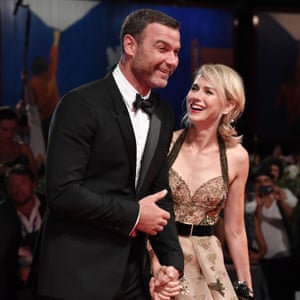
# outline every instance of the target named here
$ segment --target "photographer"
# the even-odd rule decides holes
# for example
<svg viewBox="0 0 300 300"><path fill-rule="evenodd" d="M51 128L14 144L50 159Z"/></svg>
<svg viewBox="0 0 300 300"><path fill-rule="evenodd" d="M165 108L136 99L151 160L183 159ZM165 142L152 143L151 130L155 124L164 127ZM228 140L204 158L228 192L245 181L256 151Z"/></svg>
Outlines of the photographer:
<svg viewBox="0 0 300 300"><path fill-rule="evenodd" d="M297 198L287 198L279 190L280 188L275 185L273 179L270 166L266 164L263 164L254 169L250 178L253 185L253 200L246 204L246 212L255 212L260 224L267 246L267 251L261 262L267 281L272 300L281 299L294 299L294 283L295 279L292 271L293 265L293 259L289 237L289 233L286 224L287 220L292 217L297 202Z"/></svg>
<svg viewBox="0 0 300 300"><path fill-rule="evenodd" d="M280 201L283 210L287 221L294 221L294 216L295 206L293 206L293 203L297 203L298 200L295 194L288 188L282 185L278 186L278 182L279 182L283 175L285 166L284 162L280 157L270 156L263 160L263 164L268 168L269 168L272 176L275 198Z"/></svg>

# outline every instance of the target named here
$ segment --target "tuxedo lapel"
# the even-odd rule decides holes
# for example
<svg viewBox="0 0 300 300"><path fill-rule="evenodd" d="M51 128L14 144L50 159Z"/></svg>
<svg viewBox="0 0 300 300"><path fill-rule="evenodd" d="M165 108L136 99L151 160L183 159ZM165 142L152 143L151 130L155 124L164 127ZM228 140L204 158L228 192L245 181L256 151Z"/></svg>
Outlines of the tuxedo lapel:
<svg viewBox="0 0 300 300"><path fill-rule="evenodd" d="M136 160L136 143L131 123L128 114L122 113L124 114L117 115L116 118L117 122L118 120L120 130L122 134L126 147L129 157L132 174L133 178L135 178Z"/></svg>
<svg viewBox="0 0 300 300"><path fill-rule="evenodd" d="M144 181L149 169L152 160L156 150L160 135L161 125L161 121L159 117L154 113L153 113L151 117L150 124L149 132L145 148L142 162L141 167L140 174L138 182L137 191L139 191Z"/></svg>
<svg viewBox="0 0 300 300"><path fill-rule="evenodd" d="M136 143L133 129L127 109L121 94L113 78L112 74L109 74L106 78L107 87L111 95L113 105L115 113L116 119L118 123L128 154L131 168L132 178L135 178L136 162Z"/></svg>

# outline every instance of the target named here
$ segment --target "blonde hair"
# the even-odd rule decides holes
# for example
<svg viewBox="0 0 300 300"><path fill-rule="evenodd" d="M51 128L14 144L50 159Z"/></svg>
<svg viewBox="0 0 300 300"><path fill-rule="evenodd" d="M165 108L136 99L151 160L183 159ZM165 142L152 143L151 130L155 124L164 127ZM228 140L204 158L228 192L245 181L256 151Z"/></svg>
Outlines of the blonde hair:
<svg viewBox="0 0 300 300"><path fill-rule="evenodd" d="M225 104L226 101L230 101L234 103L234 108L226 114L223 115L220 121L218 128L218 133L227 144L236 144L242 142L242 135L238 136L236 129L231 125L233 121L234 122L239 118L244 110L245 106L245 94L243 81L240 75L236 71L229 67L225 65L221 64L203 64L196 72L195 79L200 76L206 77L205 78L214 84L214 86L220 95L222 100ZM187 112L182 119L183 123L188 127L190 123Z"/></svg>

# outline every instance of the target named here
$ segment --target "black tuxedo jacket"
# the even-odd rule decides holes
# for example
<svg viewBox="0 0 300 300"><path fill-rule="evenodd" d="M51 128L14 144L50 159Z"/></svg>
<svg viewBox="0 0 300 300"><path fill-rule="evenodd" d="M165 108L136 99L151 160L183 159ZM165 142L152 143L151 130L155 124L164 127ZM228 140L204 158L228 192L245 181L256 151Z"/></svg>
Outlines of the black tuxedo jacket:
<svg viewBox="0 0 300 300"><path fill-rule="evenodd" d="M21 232L20 222L13 202L8 199L6 194L3 194L0 190L0 235L1 239L0 246L0 300L17 300L16 287L18 253L18 249L22 239Z"/></svg>
<svg viewBox="0 0 300 300"><path fill-rule="evenodd" d="M137 220L139 208L137 201L146 195L165 188L169 190L166 158L173 129L173 113L171 107L154 94L155 110L151 117L149 133L142 162L141 171L137 188L135 188L136 146L134 133L126 106L111 74L104 78L71 91L62 98L52 119L47 157L46 176L46 195L48 206L39 242L38 289L40 294L62 299L83 300L110 300L119 288L125 271L131 240L129 234ZM175 227L173 207L170 190L166 198L158 202L158 205L171 213L172 217L163 232L154 237L150 237L153 248L164 265L172 265L183 271L183 258ZM145 268L145 283L150 270ZM148 255L145 250L145 263ZM146 235L139 233L146 239Z"/></svg>

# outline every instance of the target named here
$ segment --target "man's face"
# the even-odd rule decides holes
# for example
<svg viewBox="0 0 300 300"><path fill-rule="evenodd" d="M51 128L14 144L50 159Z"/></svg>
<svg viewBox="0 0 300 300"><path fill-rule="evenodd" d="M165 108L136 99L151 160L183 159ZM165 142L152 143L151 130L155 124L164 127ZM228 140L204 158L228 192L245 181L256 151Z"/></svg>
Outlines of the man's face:
<svg viewBox="0 0 300 300"><path fill-rule="evenodd" d="M14 119L6 119L8 120L4 120L0 121L0 141L2 141L4 143L8 143L13 141L15 137L17 129L17 121Z"/></svg>
<svg viewBox="0 0 300 300"><path fill-rule="evenodd" d="M179 60L178 56L180 48L180 33L179 31L157 23L150 23L145 29L140 40L136 41L136 48L133 57L131 67L131 71L138 80L143 90L148 90L152 88L162 88L166 86L169 78L178 66Z"/></svg>
<svg viewBox="0 0 300 300"><path fill-rule="evenodd" d="M260 175L256 177L254 181L254 188L256 193L259 193L259 188L262 186L273 186L273 182L271 178L269 176L265 175Z"/></svg>
<svg viewBox="0 0 300 300"><path fill-rule="evenodd" d="M27 203L32 198L34 189L34 182L27 176L25 175L13 174L9 177L7 185L8 187L8 191L12 199L15 203L17 205L21 205Z"/></svg>

